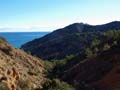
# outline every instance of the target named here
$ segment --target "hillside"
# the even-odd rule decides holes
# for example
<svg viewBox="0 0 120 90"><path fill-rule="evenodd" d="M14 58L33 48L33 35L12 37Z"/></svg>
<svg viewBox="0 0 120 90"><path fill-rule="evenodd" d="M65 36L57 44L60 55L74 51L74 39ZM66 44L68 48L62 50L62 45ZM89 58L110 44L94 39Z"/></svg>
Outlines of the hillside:
<svg viewBox="0 0 120 90"><path fill-rule="evenodd" d="M113 22L101 25L90 25L82 23L75 23L63 28L56 30L53 32L41 38L36 39L21 46L21 48L28 52L31 52L32 55L35 55L45 60L54 59L61 59L65 57L73 54L75 55L79 55L86 47L86 46L90 48L93 40L97 40L104 36L101 33L107 32L111 30L120 30L120 23L119 21L115 21Z"/></svg>
<svg viewBox="0 0 120 90"><path fill-rule="evenodd" d="M45 80L43 72L44 70L44 66L42 60L32 56L26 53L19 49L15 48L9 44L8 44L4 38L0 38L0 90L35 90L37 88L41 88L44 81Z"/></svg>
<svg viewBox="0 0 120 90"><path fill-rule="evenodd" d="M50 63L51 66L52 64L54 67L47 69L49 70L48 77L51 78L58 78L68 83L77 89L74 90L77 90L111 90L115 90L120 89L119 85L120 83L120 58L120 37L118 40L118 44L111 46L112 47L108 49L104 51L103 51L96 55L91 57L86 58L82 58L82 55L76 56L70 56L65 58L61 60L45 61L49 64L46 65L47 68Z"/></svg>
<svg viewBox="0 0 120 90"><path fill-rule="evenodd" d="M103 52L99 55L91 59L86 59L85 61L81 62L76 65L74 65L67 70L66 70L62 76L62 78L63 80L68 82L73 85L78 89L76 90L93 90L92 88L94 88L94 90L118 90L120 89L119 83L120 85L120 46L118 45L119 46L115 46L108 50Z"/></svg>
<svg viewBox="0 0 120 90"><path fill-rule="evenodd" d="M47 83L48 87L47 86L48 90L54 85L54 82L59 82L54 80L56 77L62 81L67 82L67 85L72 85L75 89L73 90L119 90L120 88L119 86L120 82L120 74L119 76L120 70L119 71L120 65L120 59L119 61L120 55L120 22L117 21L106 24L102 25L96 25L94 26L86 24L80 23L76 23L68 26L62 29L57 30L41 38L37 39L34 40L22 46L22 50L23 49L28 52L31 52L31 54L36 55L45 59L46 59L45 64L46 74L49 79L53 80L53 82L49 82L50 84ZM64 89L59 89L62 90Z"/></svg>

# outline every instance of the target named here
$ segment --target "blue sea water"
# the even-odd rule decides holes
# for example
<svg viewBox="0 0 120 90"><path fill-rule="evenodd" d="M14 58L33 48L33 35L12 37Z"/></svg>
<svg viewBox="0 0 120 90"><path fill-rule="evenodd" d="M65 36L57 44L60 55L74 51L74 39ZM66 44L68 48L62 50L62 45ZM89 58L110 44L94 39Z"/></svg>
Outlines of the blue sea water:
<svg viewBox="0 0 120 90"><path fill-rule="evenodd" d="M27 42L37 38L43 37L45 35L49 33L50 32L1 32L0 35L1 36L5 38L6 38L7 41L12 45L17 48L18 48L22 47L20 46Z"/></svg>

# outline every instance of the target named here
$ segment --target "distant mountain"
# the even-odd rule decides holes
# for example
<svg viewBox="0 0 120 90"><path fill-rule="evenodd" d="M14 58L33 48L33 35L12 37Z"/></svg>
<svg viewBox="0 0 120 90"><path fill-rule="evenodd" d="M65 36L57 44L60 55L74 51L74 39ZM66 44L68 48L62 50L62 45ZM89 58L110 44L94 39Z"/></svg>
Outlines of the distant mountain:
<svg viewBox="0 0 120 90"><path fill-rule="evenodd" d="M61 59L65 57L66 56L73 55L71 54L77 55L81 53L86 47L87 46L91 47L92 40L96 38L97 39L99 39L103 36L99 33L102 32L106 32L112 30L120 30L120 21L116 21L101 25L92 25L81 23L75 23L63 28L56 30L49 34L41 38L36 39L25 44L21 46L21 49L23 49L28 52L31 52L32 55L35 55L41 58L46 60L51 59Z"/></svg>
<svg viewBox="0 0 120 90"><path fill-rule="evenodd" d="M44 67L43 62L42 60L32 56L26 53L19 49L15 48L6 42L4 38L0 38L0 90L29 90L33 89L31 90L36 90L36 88L42 88L42 84L45 79L45 77L43 77L44 73L43 75Z"/></svg>

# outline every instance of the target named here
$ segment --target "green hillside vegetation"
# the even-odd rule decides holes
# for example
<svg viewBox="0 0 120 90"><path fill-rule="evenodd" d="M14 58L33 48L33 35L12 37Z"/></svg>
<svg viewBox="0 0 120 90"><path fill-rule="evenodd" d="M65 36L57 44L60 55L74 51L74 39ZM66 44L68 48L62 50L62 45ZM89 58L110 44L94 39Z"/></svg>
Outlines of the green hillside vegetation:
<svg viewBox="0 0 120 90"><path fill-rule="evenodd" d="M75 90L72 86L64 82L59 80L60 79L54 79L46 81L43 85L43 89L41 90Z"/></svg>
<svg viewBox="0 0 120 90"><path fill-rule="evenodd" d="M51 79L58 78L62 80L62 78L64 74L65 73L73 67L77 65L79 63L84 63L88 61L89 60L93 60L91 59L101 54L102 52L107 51L113 47L116 46L120 45L120 30L112 30L105 32L101 32L87 33L87 36L85 32L84 34L86 35L86 37L91 35L91 37L95 39L91 39L91 40L88 45L85 46L82 52L78 55L74 55L74 54L67 56L64 58L60 60L58 59L59 60L54 59L56 60L52 59L54 60L45 61L46 73L48 77L49 78ZM83 87L85 86L80 86ZM83 33L82 34L83 36Z"/></svg>
<svg viewBox="0 0 120 90"><path fill-rule="evenodd" d="M7 41L6 40L5 38L1 37L0 38L0 43Z"/></svg>
<svg viewBox="0 0 120 90"><path fill-rule="evenodd" d="M83 53L81 53L78 55L74 55L74 54L66 56L66 57L60 60L55 60L57 59L53 60L45 61L46 69L48 72L52 72L53 75L54 74L59 74L57 75L63 74L61 73L65 71L63 67L67 65L68 67L70 66L66 64L70 63L68 64L78 64L76 63L84 61L84 59L89 58L87 59L92 58L96 56L104 51L108 50L113 46L118 45L120 43L119 39L120 41L120 30L112 30L105 32L101 32L87 33L87 36L86 33L84 33L88 39L88 36L92 37L92 40L90 41L91 42L87 41L88 45L84 46L84 48L82 52ZM50 75L54 77L56 76ZM83 36L83 33L82 34ZM51 70L52 68L52 71Z"/></svg>
<svg viewBox="0 0 120 90"><path fill-rule="evenodd" d="M98 49L102 49L100 50L103 51L103 45L106 43L105 47L104 50L106 50L105 48L109 48L107 45L111 45L112 41L117 39L119 37L120 23L119 21L114 21L116 22L113 22L101 25L95 25L95 26L82 23L75 23L60 29L53 31L53 32L48 34L41 38L36 39L27 43L23 45L22 46L21 48L26 51L30 51L32 55L35 55L43 59L44 60L60 59L60 60L66 57L66 56L73 55L78 55L82 53L85 49L86 53L90 53L89 54L91 53L91 55L87 57L91 57L92 53L90 52L89 52L91 49L94 54L93 50L94 51L98 52ZM110 41L107 40L109 39ZM96 47L98 48L95 48Z"/></svg>

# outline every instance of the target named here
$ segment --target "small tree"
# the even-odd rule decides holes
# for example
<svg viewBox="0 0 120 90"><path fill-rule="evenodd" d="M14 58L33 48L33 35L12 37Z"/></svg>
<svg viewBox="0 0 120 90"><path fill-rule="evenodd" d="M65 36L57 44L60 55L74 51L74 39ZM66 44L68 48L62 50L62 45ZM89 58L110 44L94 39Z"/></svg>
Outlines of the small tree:
<svg viewBox="0 0 120 90"><path fill-rule="evenodd" d="M93 56L93 53L91 49L90 48L86 48L85 51L86 56L89 58Z"/></svg>
<svg viewBox="0 0 120 90"><path fill-rule="evenodd" d="M91 45L92 47L96 46L100 44L100 40L96 39L92 41Z"/></svg>
<svg viewBox="0 0 120 90"><path fill-rule="evenodd" d="M118 44L118 42L117 41L113 41L112 45L114 46Z"/></svg>
<svg viewBox="0 0 120 90"><path fill-rule="evenodd" d="M110 49L110 45L106 43L103 48L103 51L105 51L109 49Z"/></svg>
<svg viewBox="0 0 120 90"><path fill-rule="evenodd" d="M94 49L95 54L96 53L100 50L96 47Z"/></svg>

